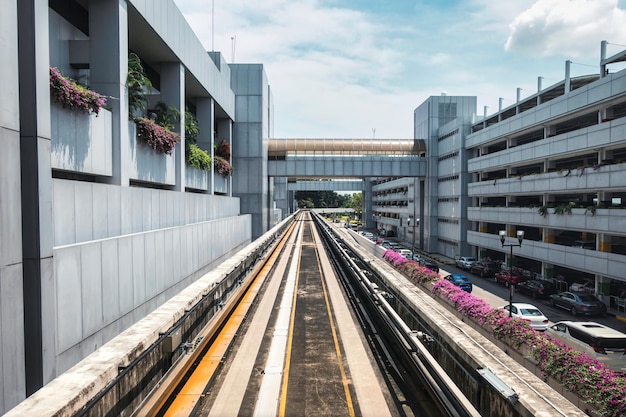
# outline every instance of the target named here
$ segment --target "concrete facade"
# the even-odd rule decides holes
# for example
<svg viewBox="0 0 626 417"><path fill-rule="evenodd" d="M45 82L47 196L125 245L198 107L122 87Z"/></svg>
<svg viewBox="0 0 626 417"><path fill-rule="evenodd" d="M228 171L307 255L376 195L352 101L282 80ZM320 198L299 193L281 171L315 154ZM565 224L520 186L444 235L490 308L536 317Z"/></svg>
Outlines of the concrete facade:
<svg viewBox="0 0 626 417"><path fill-rule="evenodd" d="M268 174L267 154L268 148L268 141L273 133L273 127L270 121L273 113L272 97L263 65L259 64L231 64L232 78L231 86L236 96L235 114L237 122L234 126L233 133L233 146L232 150L234 167L233 182L234 196L241 198L242 210L251 214L253 226L252 237L256 238L269 229L271 215L270 210L270 192L272 188Z"/></svg>
<svg viewBox="0 0 626 417"><path fill-rule="evenodd" d="M273 195L267 173L265 138L271 136L271 93L261 65L229 66L219 52L207 53L172 0L109 0L91 1L2 0L0 23L0 57L5 64L0 69L5 86L0 91L0 265L0 412L6 411L170 299L194 281L280 220L282 211L272 203ZM161 101L182 113L174 128L181 140L171 155L160 154L137 138L136 124L130 119L126 84L129 52L137 53L154 87L148 91L150 106ZM213 156L214 145L223 139L232 145L231 163L242 173L258 182L251 187L243 178L237 186L232 179L186 166L185 152L184 109L196 115L201 130L196 143ZM98 115L69 110L50 97L50 66L109 99ZM243 72L251 77L245 82L236 80Z"/></svg>
<svg viewBox="0 0 626 417"><path fill-rule="evenodd" d="M626 228L623 211L626 206L626 178L623 164L626 154L626 70L613 71L611 64L622 62L626 51L607 58L603 41L599 73L574 78L569 76L570 61L566 62L565 79L544 89L540 79L536 93L473 124L471 132L466 138L469 195L467 240L475 256L486 254L503 259L508 257L497 236L498 230L505 230L510 238L519 230L526 231L522 246L515 249L513 264L529 270L536 275L555 280L562 289L577 281L588 280L594 283L593 290L607 305L612 306L626 288L623 271L626 265Z"/></svg>
<svg viewBox="0 0 626 417"><path fill-rule="evenodd" d="M464 212L467 205L466 185L467 181L466 158L463 139L467 133L476 111L476 97L442 95L430 97L414 110L414 139L423 139L426 145L425 171L421 176L407 177L380 177L372 179L372 207L374 227L381 232L389 233L412 244L417 248L428 252L444 254L451 257L465 251L465 233L466 225Z"/></svg>
<svg viewBox="0 0 626 417"><path fill-rule="evenodd" d="M514 237L517 230L525 230L525 238L521 247L515 249L513 264L529 271L532 275L554 280L560 289L565 290L575 281L588 280L594 282L594 291L608 306L614 306L626 287L623 271L626 264L626 229L623 212L626 205L626 186L623 163L626 159L626 70L613 70L611 65L625 61L626 50L607 58L606 44L602 41L599 73L573 78L569 75L570 61L566 62L565 79L544 89L540 77L536 93L521 100L519 89L517 102L490 115L476 117L476 97L430 97L415 110L415 138L425 138L427 145L428 175L414 184L411 178L385 177L371 180L375 228L392 231L399 238L409 241L416 239L418 248L448 257L473 256L505 260L509 257L508 248L503 248L498 237L499 230L506 230L508 237ZM408 219L419 218L414 237ZM452 103L458 103L452 112Z"/></svg>

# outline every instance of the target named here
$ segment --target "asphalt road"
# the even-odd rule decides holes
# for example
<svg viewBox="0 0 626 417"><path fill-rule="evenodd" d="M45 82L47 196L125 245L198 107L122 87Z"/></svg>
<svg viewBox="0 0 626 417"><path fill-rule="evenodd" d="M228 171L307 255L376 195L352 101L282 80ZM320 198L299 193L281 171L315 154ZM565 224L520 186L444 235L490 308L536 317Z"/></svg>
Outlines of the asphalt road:
<svg viewBox="0 0 626 417"><path fill-rule="evenodd" d="M551 305L549 299L537 299L521 294L513 293L513 302L522 302L532 304L539 308L552 323L565 320L576 321L592 321L600 323L620 331L626 334L626 322L618 319L610 314L587 316L578 315L574 316L568 311ZM474 287L473 294L488 301L492 307L500 307L508 303L509 297L509 289L502 284L495 283L492 278L482 278L469 272L451 265L443 265L441 269L451 273L458 273L467 276L471 281Z"/></svg>

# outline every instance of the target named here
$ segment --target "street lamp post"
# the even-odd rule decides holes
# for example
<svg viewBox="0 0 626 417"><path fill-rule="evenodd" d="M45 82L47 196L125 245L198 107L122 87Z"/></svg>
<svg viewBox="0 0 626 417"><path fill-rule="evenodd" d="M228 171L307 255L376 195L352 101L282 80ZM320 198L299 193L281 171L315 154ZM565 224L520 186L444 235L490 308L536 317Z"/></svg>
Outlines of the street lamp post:
<svg viewBox="0 0 626 417"><path fill-rule="evenodd" d="M409 217L408 220L408 226L411 227L412 225L412 245L411 249L414 254L415 252L415 230L416 224L417 222L415 218Z"/></svg>
<svg viewBox="0 0 626 417"><path fill-rule="evenodd" d="M513 243L509 244L505 244L505 241L507 234L506 230L500 230L499 235L502 247L508 246L510 248L509 269L510 276L509 277L509 317L512 317L512 310L513 288L513 263L512 265L513 252L512 247L521 247L524 236L524 231L519 229L516 233L517 238L519 243L517 244Z"/></svg>

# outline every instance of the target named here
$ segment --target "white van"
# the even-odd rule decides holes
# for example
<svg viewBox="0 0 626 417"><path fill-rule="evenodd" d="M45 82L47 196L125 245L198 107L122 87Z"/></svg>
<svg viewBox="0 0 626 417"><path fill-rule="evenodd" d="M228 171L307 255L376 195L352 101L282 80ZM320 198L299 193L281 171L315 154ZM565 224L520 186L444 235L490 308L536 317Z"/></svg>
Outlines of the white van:
<svg viewBox="0 0 626 417"><path fill-rule="evenodd" d="M400 249L396 251L404 257L408 259L411 259L413 254L411 250L407 249Z"/></svg>
<svg viewBox="0 0 626 417"><path fill-rule="evenodd" d="M611 328L595 322L584 322L560 321L547 328L546 334L555 339L561 341L573 349L584 353L590 357L596 359L612 370L623 373L626 373L626 334Z"/></svg>

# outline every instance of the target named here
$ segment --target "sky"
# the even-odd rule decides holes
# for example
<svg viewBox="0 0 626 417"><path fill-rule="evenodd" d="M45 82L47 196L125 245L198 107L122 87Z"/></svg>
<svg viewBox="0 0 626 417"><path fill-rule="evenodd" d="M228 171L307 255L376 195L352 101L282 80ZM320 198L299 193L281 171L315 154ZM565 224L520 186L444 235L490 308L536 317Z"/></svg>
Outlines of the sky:
<svg viewBox="0 0 626 417"><path fill-rule="evenodd" d="M274 138L413 138L413 110L429 97L441 95L477 96L478 116L482 116L486 105L488 115L498 112L500 97L505 108L515 103L519 87L523 98L536 93L540 75L544 89L563 80L566 60L571 60L571 77L599 73L600 41L607 40L607 57L626 49L626 0L287 0L174 0L206 49L220 51L227 62L263 64L272 92L274 108ZM609 72L616 72L621 67L611 66Z"/></svg>

